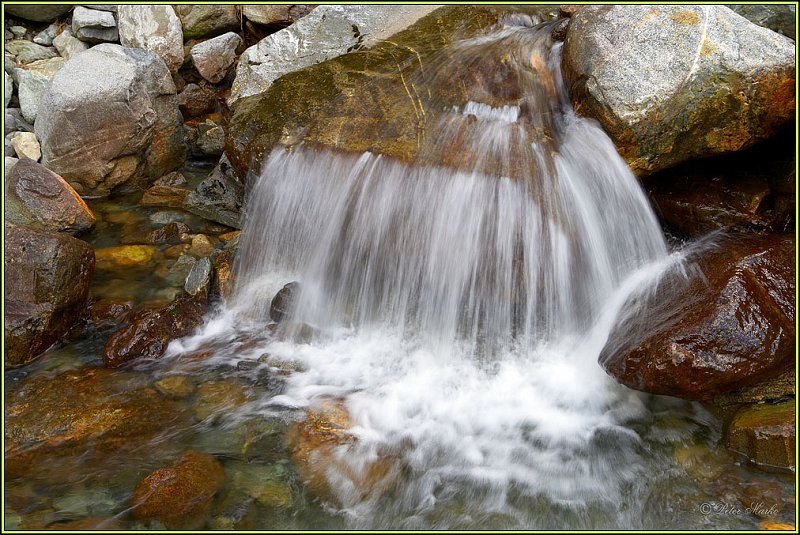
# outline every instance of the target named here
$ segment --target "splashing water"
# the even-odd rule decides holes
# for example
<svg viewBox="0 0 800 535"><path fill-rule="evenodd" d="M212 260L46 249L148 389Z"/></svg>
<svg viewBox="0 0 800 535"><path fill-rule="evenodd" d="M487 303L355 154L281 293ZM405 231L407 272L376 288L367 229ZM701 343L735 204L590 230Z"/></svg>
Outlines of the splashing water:
<svg viewBox="0 0 800 535"><path fill-rule="evenodd" d="M237 291L232 303L198 335L171 347L172 355L247 328L261 331L268 320L270 299L283 284L296 279L303 287L289 318L312 325L317 333L310 342L271 339L236 355L253 361L265 352L277 359L301 363L301 369L290 376L283 393L246 408L252 412L305 407L324 396L344 398L358 439L346 449L347 461L357 467L388 450L402 459L405 475L390 497L355 492L332 468L327 477L354 527L455 528L497 515L497 525L512 527L638 527L654 462L636 427L649 413L644 397L614 383L596 361L622 311L630 317L632 298L653 289L663 273L682 263L681 255L669 255L659 225L637 181L599 126L572 113L560 74L560 45L553 45L545 28L507 28L490 36L459 43L428 70L427 78L446 76L502 51L508 75L521 89L489 102L485 87L474 87L474 99L447 108L433 98L428 109L441 110L416 163L409 164L370 154L348 155L307 147L273 150L251 192L237 259Z"/></svg>

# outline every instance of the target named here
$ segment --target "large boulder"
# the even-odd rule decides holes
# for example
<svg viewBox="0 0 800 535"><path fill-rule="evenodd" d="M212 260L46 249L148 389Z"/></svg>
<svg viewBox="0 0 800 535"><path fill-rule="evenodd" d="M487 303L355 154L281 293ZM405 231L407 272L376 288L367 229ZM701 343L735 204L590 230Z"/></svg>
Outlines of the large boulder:
<svg viewBox="0 0 800 535"><path fill-rule="evenodd" d="M319 7L287 28L268 36L244 52L240 57L228 104L232 105L242 98L266 91L274 81L284 75L344 54L358 46L368 46L401 30L438 7L429 6L374 5L370 6L348 5L325 5Z"/></svg>
<svg viewBox="0 0 800 535"><path fill-rule="evenodd" d="M38 22L48 22L56 19L66 14L72 9L73 5L45 4L29 5L9 4L3 6L5 13L28 20Z"/></svg>
<svg viewBox="0 0 800 535"><path fill-rule="evenodd" d="M87 243L64 234L41 231L5 222L4 288L5 296L5 365L16 365L28 362L47 349L79 321L85 307L95 262L93 250Z"/></svg>
<svg viewBox="0 0 800 535"><path fill-rule="evenodd" d="M23 158L13 168L6 178L5 188L6 220L19 224L23 224L51 231L61 231L73 234L91 229L95 223L95 217L83 200L66 181L48 169L28 158Z"/></svg>
<svg viewBox="0 0 800 535"><path fill-rule="evenodd" d="M172 466L157 469L137 484L131 497L132 513L134 517L147 523L157 520L170 529L197 529L202 527L207 518L214 495L222 489L225 479L225 473L220 463L212 456L206 453L191 450L183 453Z"/></svg>
<svg viewBox="0 0 800 535"><path fill-rule="evenodd" d="M740 5L726 5L732 10L754 23L795 39L796 23L796 5L786 4L750 4Z"/></svg>
<svg viewBox="0 0 800 535"><path fill-rule="evenodd" d="M65 178L83 196L104 196L120 186L139 187L152 179L158 178L181 165L186 155L181 116L178 107L175 85L163 60L153 52L103 43L73 57L55 74L41 99L35 130L42 144L43 164Z"/></svg>
<svg viewBox="0 0 800 535"><path fill-rule="evenodd" d="M708 400L720 394L758 383L777 375L793 365L795 353L795 244L793 235L743 235L730 239L713 250L703 254L698 263L702 273L685 280L680 278L660 284L651 305L638 313L638 321L612 336L600 359L607 372L624 385L637 390L689 399Z"/></svg>
<svg viewBox="0 0 800 535"><path fill-rule="evenodd" d="M479 36L499 20L497 12L487 7L451 6L437 10L401 31L367 49L358 49L345 54L335 48L335 58L297 71L307 60L293 63L281 56L262 65L244 65L247 50L240 60L235 84L241 82L242 69L255 72L266 68L268 84L252 88L254 92L267 91L257 95L238 99L229 126L225 153L239 176L257 175L264 159L277 144L293 146L302 142L357 153L370 151L405 161L415 160L427 135L434 135L426 125L439 121L443 109L462 105L470 99L466 89L477 84L479 75L505 83L500 58L490 57L474 71L458 71L447 77L437 78L427 91L416 92L412 86L422 66L436 65L434 57L445 46L459 39ZM257 46L271 50L267 45L296 34L283 34L313 23L331 6L322 6L290 27L267 38ZM280 62L286 61L290 72L273 69ZM325 58L311 54L310 60L321 61ZM339 24L344 25L342 17L332 17ZM349 8L367 10L362 5ZM400 6L382 6L388 9ZM258 52L251 48L250 55Z"/></svg>
<svg viewBox="0 0 800 535"><path fill-rule="evenodd" d="M171 5L129 5L121 4L118 9L118 27L121 46L132 48L140 48L152 51L162 58L170 71L175 72L180 68L184 61L183 46L183 34L181 24Z"/></svg>
<svg viewBox="0 0 800 535"><path fill-rule="evenodd" d="M598 119L632 169L641 177L685 160L739 150L768 137L795 116L795 48L792 40L754 24L725 7L717 5L697 6L605 5L587 6L572 17L564 44L563 65L567 79L571 85L573 102L578 112Z"/></svg>
<svg viewBox="0 0 800 535"><path fill-rule="evenodd" d="M51 375L41 375L26 381L10 392L6 392L5 413L5 477L30 477L32 473L48 473L57 478L86 479L86 470L72 472L64 468L64 462L88 462L85 458L91 458L96 472L100 464L108 463L113 473L119 470L119 459L108 458L117 453L130 455L133 450L138 449L161 432L174 433L176 429L191 423L191 416L181 404L164 398L147 385L147 380L138 374L94 368L84 368Z"/></svg>
<svg viewBox="0 0 800 535"><path fill-rule="evenodd" d="M115 368L136 358L158 358L163 354L171 340L187 335L200 324L205 308L205 304L193 298L183 296L163 308L148 308L135 313L131 319L131 324L116 332L109 339L104 349L103 358L106 367Z"/></svg>

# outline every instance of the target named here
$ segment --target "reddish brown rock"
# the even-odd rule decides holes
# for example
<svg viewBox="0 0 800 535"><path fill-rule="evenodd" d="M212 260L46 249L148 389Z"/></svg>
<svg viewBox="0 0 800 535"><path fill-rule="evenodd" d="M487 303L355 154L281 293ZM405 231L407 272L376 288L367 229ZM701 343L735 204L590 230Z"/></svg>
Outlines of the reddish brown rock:
<svg viewBox="0 0 800 535"><path fill-rule="evenodd" d="M5 301L4 333L5 339L5 365L16 365L28 362L47 349L79 321L86 305L89 288L95 265L94 253L87 243L64 234L40 231L6 222L5 231L4 285Z"/></svg>
<svg viewBox="0 0 800 535"><path fill-rule="evenodd" d="M105 346L103 357L106 367L115 368L131 360L138 358L157 358L161 356L172 339L188 335L201 321L206 305L202 302L185 296L177 299L166 307L155 309L149 308L136 313L131 319L131 324L113 334Z"/></svg>
<svg viewBox="0 0 800 535"><path fill-rule="evenodd" d="M40 476L49 481L66 477L85 478L86 474L65 469L65 462L93 463L94 468L105 462L115 464L109 456L129 452L140 447L159 433L168 430L173 431L192 422L190 415L180 404L163 398L153 388L148 388L145 377L127 372L114 372L101 368L85 368L56 375L42 376L26 381L17 388L6 394L5 413L5 473L7 478Z"/></svg>
<svg viewBox="0 0 800 535"><path fill-rule="evenodd" d="M728 448L757 464L767 468L793 470L795 465L795 414L794 399L778 404L761 404L746 406L737 412L728 426L726 441Z"/></svg>
<svg viewBox="0 0 800 535"><path fill-rule="evenodd" d="M224 300L228 300L232 296L235 283L233 268L234 254L232 250L223 250L214 258L214 270L212 282L212 295L218 296Z"/></svg>
<svg viewBox="0 0 800 535"><path fill-rule="evenodd" d="M212 89L189 83L178 96L179 107L185 119L202 116L206 114L215 112L217 107L217 98L215 93Z"/></svg>
<svg viewBox="0 0 800 535"><path fill-rule="evenodd" d="M323 499L340 503L358 502L369 496L377 496L389 491L398 483L402 465L396 457L388 455L365 461L367 465L356 467L348 462L347 456L338 455L339 448L347 448L352 446L356 439L348 430L353 426L350 416L342 400L332 399L325 399L308 409L305 420L293 423L287 435L287 440L292 461L300 476L311 493ZM347 481L348 495L343 494L340 488L333 489L328 476L333 473Z"/></svg>
<svg viewBox="0 0 800 535"><path fill-rule="evenodd" d="M67 232L73 234L91 229L95 224L96 218L83 200L65 180L39 163L27 158L22 158L13 168L6 178L6 219L19 224L26 224L47 230Z"/></svg>
<svg viewBox="0 0 800 535"><path fill-rule="evenodd" d="M112 299L99 299L92 304L90 308L90 317L92 325L99 330L117 327L124 323L132 311L133 306L133 302L128 300Z"/></svg>
<svg viewBox="0 0 800 535"><path fill-rule="evenodd" d="M714 250L705 253L698 263L705 277L696 276L687 281L661 285L649 308L641 313L636 328L614 333L599 360L607 372L623 384L638 390L690 399L703 400L761 382L779 374L793 365L795 353L795 265L794 236L768 236L746 235L731 238Z"/></svg>
<svg viewBox="0 0 800 535"><path fill-rule="evenodd" d="M188 530L199 529L205 524L214 495L222 488L225 478L224 470L218 461L211 455L195 451L185 451L173 466L159 469L151 473L135 487L131 500L133 517L148 523L154 520L162 522L167 528Z"/></svg>
<svg viewBox="0 0 800 535"><path fill-rule="evenodd" d="M146 190L143 195L140 204L144 206L166 207L181 208L185 198L191 191L187 186L187 182L185 177L181 173L176 171L168 174L154 182L153 186Z"/></svg>

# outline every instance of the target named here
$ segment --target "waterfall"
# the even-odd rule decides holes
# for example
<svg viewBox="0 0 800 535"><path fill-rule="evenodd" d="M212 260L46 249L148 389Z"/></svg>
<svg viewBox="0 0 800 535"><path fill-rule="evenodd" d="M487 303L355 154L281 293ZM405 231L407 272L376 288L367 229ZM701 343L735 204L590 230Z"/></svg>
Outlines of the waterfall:
<svg viewBox="0 0 800 535"><path fill-rule="evenodd" d="M213 328L249 325L262 332L269 319L270 299L283 284L297 280L302 288L287 319L314 327L313 340L268 340L256 351L303 364L289 379L284 393L264 401L259 410L306 407L322 395L343 398L355 424L352 432L359 440L347 452L354 464L389 450L402 458L407 474L390 501L360 495L328 476L355 527L381 528L456 527L496 513L516 527L637 526L654 460L633 424L649 412L643 396L614 384L596 361L627 298L652 285L676 259L668 253L660 227L636 179L598 124L573 113L559 70L561 45L552 43L548 27L510 26L488 36L455 44L427 68L416 84L503 57L504 80L495 88L475 85L468 100L448 108L434 97L425 105L440 117L427 126L424 144L416 162L402 162L371 153L345 154L314 146L276 147L267 158L250 194L236 263L237 293ZM446 521L437 521L441 506L451 508Z"/></svg>

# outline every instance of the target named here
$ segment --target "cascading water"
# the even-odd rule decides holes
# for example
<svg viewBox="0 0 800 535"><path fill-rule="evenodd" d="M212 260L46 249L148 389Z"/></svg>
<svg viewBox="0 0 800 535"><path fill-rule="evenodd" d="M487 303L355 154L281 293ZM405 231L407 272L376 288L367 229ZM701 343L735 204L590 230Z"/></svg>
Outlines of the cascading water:
<svg viewBox="0 0 800 535"><path fill-rule="evenodd" d="M523 91L489 103L483 87L474 87L474 98L446 110L433 98L426 107L443 112L441 121L430 125L417 163L403 163L372 154L348 155L312 147L276 148L266 161L250 195L237 261L237 292L231 304L198 335L172 347L173 355L238 330L264 331L271 297L286 282L298 280L302 288L288 320L312 325L316 333L310 342L272 338L237 353L236 358L254 360L263 354L302 365L289 377L283 393L246 407L249 412L302 408L322 397L344 398L358 440L346 447L347 462L358 468L386 451L401 459L405 473L390 497L354 491L331 467L327 477L354 527L399 528L482 526L537 528L558 527L640 527L654 463L668 463L649 450L636 425L651 411L644 397L615 384L597 364L597 358L629 297L651 286L678 259L668 254L660 227L638 183L600 127L573 114L560 73L560 45L550 42L549 27L513 27L455 46L427 69L417 84L498 56Z"/></svg>

